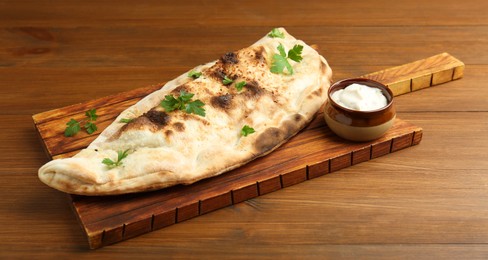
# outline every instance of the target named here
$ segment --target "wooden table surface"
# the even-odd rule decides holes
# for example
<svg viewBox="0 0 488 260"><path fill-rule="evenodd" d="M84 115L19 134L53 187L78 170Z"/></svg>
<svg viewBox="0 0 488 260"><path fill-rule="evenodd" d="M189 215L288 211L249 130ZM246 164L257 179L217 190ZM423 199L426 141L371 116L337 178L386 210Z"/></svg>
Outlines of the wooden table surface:
<svg viewBox="0 0 488 260"><path fill-rule="evenodd" d="M488 0L391 1L382 0L364 1L170 1L34 1L0 0L0 258L131 258L139 257L168 258L326 258L488 258L488 51ZM216 59L226 52L248 46L272 29L282 25L293 35L310 44L316 44L333 69L335 80L357 76L446 52L466 63L464 79L396 97L398 117L424 128L423 139L419 145L354 166L110 246L89 251L86 239L69 206L66 195L43 184L37 178L37 169L48 161L36 134L31 116L36 113L169 80L199 64Z"/></svg>

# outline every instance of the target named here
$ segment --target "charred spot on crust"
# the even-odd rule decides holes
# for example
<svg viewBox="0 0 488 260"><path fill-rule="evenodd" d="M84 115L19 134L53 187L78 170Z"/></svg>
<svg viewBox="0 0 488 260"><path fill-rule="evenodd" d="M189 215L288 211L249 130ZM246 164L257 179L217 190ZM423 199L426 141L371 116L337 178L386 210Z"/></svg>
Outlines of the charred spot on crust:
<svg viewBox="0 0 488 260"><path fill-rule="evenodd" d="M273 127L267 129L257 137L255 145L255 149L260 153L265 153L272 150L274 148L278 145L283 142L284 136L284 134L279 128Z"/></svg>
<svg viewBox="0 0 488 260"><path fill-rule="evenodd" d="M181 122L177 122L173 124L174 129L179 132L181 132L185 130L185 125Z"/></svg>
<svg viewBox="0 0 488 260"><path fill-rule="evenodd" d="M294 121L298 123L298 122L303 121L301 120L305 118L300 114L299 115L298 113L293 116Z"/></svg>
<svg viewBox="0 0 488 260"><path fill-rule="evenodd" d="M167 130L166 129L165 134L167 137L171 137L173 135L173 131L171 130Z"/></svg>
<svg viewBox="0 0 488 260"><path fill-rule="evenodd" d="M161 111L157 111L152 109L142 115L147 118L153 123L159 126L163 126L167 124L169 120L169 115L164 112Z"/></svg>
<svg viewBox="0 0 488 260"><path fill-rule="evenodd" d="M264 58L263 51L264 53L264 48L263 46L259 46L255 52L255 58L256 60L260 61Z"/></svg>
<svg viewBox="0 0 488 260"><path fill-rule="evenodd" d="M237 54L233 52L228 52L221 57L221 61L225 64L237 64L239 62L237 56Z"/></svg>
<svg viewBox="0 0 488 260"><path fill-rule="evenodd" d="M160 130L164 128L170 121L171 117L163 111L158 111L153 108L147 112L140 116L134 119L130 122L122 126L119 131L118 131L107 140L111 141L120 137L123 133L127 131L140 130L146 129L155 132Z"/></svg>
<svg viewBox="0 0 488 260"><path fill-rule="evenodd" d="M283 131L284 138L287 139L291 137L297 133L300 128L301 124L297 124L297 122L293 120L287 120L283 122L282 132Z"/></svg>
<svg viewBox="0 0 488 260"><path fill-rule="evenodd" d="M211 98L211 104L213 107L225 109L229 109L231 106L231 104L233 96L230 94L224 94L226 95L219 96L215 96Z"/></svg>
<svg viewBox="0 0 488 260"><path fill-rule="evenodd" d="M249 81L251 82L247 82L245 87L247 90L245 93L250 97L257 97L261 96L264 92L264 89L260 88L258 82L254 81Z"/></svg>
<svg viewBox="0 0 488 260"><path fill-rule="evenodd" d="M173 93L179 95L181 91L189 92L188 91L188 85L187 87L184 83L183 85L181 85L172 90L171 93Z"/></svg>
<svg viewBox="0 0 488 260"><path fill-rule="evenodd" d="M300 130L303 125L303 121L304 117L300 114L296 114L291 118L292 120L285 120L280 128L272 127L267 129L257 137L255 146L254 146L258 153L265 153L272 150L296 134Z"/></svg>
<svg viewBox="0 0 488 260"><path fill-rule="evenodd" d="M223 72L222 68L216 68L211 74L211 76L215 78L215 79L219 81L223 80L226 75L224 71Z"/></svg>
<svg viewBox="0 0 488 260"><path fill-rule="evenodd" d="M229 78L230 79L235 80L239 77L237 76L235 71L233 72L227 71L227 70L223 63L219 60L216 64L209 69L208 76L219 82L223 85L223 81L225 77ZM230 83L229 85L225 85L226 87L230 87Z"/></svg>

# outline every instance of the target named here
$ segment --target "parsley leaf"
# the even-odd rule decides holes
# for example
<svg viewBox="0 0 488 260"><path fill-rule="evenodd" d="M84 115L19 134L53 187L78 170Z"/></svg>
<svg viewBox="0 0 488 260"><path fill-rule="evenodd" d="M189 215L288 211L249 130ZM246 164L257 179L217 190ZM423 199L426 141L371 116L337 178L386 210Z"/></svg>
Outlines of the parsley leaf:
<svg viewBox="0 0 488 260"><path fill-rule="evenodd" d="M179 92L181 93L180 94L179 99L184 103L189 102L194 95L193 93L188 93L183 90Z"/></svg>
<svg viewBox="0 0 488 260"><path fill-rule="evenodd" d="M236 83L235 86L238 91L241 91L242 90L244 86L246 86L247 83L244 81L243 81Z"/></svg>
<svg viewBox="0 0 488 260"><path fill-rule="evenodd" d="M293 69L289 63L288 62L286 58L278 54L274 54L273 57L273 61L272 65L270 69L271 72L276 74L283 73L285 67L287 67L288 72L291 74L293 74Z"/></svg>
<svg viewBox="0 0 488 260"><path fill-rule="evenodd" d="M280 43L277 48L279 52L280 56L284 57L285 59L286 57L286 53L283 45Z"/></svg>
<svg viewBox="0 0 488 260"><path fill-rule="evenodd" d="M88 134L92 134L93 132L97 131L97 126L93 123L91 121L87 122L84 126L84 127L86 130Z"/></svg>
<svg viewBox="0 0 488 260"><path fill-rule="evenodd" d="M102 161L102 163L106 165L111 169L116 167L122 165L122 160L128 156L128 153L129 149L128 149L124 151L120 151L116 152L118 153L117 159L118 160L114 161L109 158L104 158Z"/></svg>
<svg viewBox="0 0 488 260"><path fill-rule="evenodd" d="M97 131L97 127L93 122L99 117L96 113L96 109L92 109L85 112L85 117L86 115L87 119L78 121L72 118L70 120L66 125L67 125L64 134L67 137L71 137L77 134L81 129L81 124L84 123L84 125L83 126L88 134L91 134Z"/></svg>
<svg viewBox="0 0 488 260"><path fill-rule="evenodd" d="M177 99L172 95L166 95L164 100L161 102L161 106L168 112L170 112L181 108L182 104L182 101L178 99Z"/></svg>
<svg viewBox="0 0 488 260"><path fill-rule="evenodd" d="M113 161L109 158L104 158L102 161L102 163L107 165L110 168L114 168L116 166L116 162Z"/></svg>
<svg viewBox="0 0 488 260"><path fill-rule="evenodd" d="M203 102L199 100L191 101L194 95L193 93L189 93L183 90L181 90L178 98L176 98L172 95L166 95L164 100L161 102L161 106L168 112L176 110L185 110L185 112L189 114L193 113L201 116L205 116L205 109L203 108L204 104Z"/></svg>
<svg viewBox="0 0 488 260"><path fill-rule="evenodd" d="M66 137L70 137L73 136L80 131L81 128L79 122L72 118L71 119L67 124L66 123L67 127L65 130L64 134Z"/></svg>
<svg viewBox="0 0 488 260"><path fill-rule="evenodd" d="M118 157L117 161L120 162L120 161L128 156L128 153L129 149L128 149L124 151L118 151Z"/></svg>
<svg viewBox="0 0 488 260"><path fill-rule="evenodd" d="M202 72L198 72L193 70L188 73L188 77L194 78L195 79L199 78L202 74Z"/></svg>
<svg viewBox="0 0 488 260"><path fill-rule="evenodd" d="M285 37L284 33L279 30L279 28L276 28L272 29L270 33L268 35L269 37L274 38L280 38L284 39Z"/></svg>
<svg viewBox="0 0 488 260"><path fill-rule="evenodd" d="M222 81L224 85L228 85L232 83L234 81L226 76L225 75L223 80L224 81Z"/></svg>
<svg viewBox="0 0 488 260"><path fill-rule="evenodd" d="M128 118L130 119L126 118L122 118L122 120L121 118L119 122L122 123L130 123L133 119Z"/></svg>
<svg viewBox="0 0 488 260"><path fill-rule="evenodd" d="M288 58L295 61L295 62L299 62L303 59L301 55L303 48L303 46L298 44L293 47L293 48L288 51Z"/></svg>
<svg viewBox="0 0 488 260"><path fill-rule="evenodd" d="M255 130L251 127L247 125L244 125L240 132L242 136L246 136L250 134L255 133Z"/></svg>
<svg viewBox="0 0 488 260"><path fill-rule="evenodd" d="M96 120L98 117L98 115L96 115L96 109L92 109L87 111L86 110L85 115L88 117L90 121L96 121Z"/></svg>
<svg viewBox="0 0 488 260"><path fill-rule="evenodd" d="M191 114L191 113L199 115L204 117L205 115L205 110L201 107L205 106L203 102L199 100L195 100L186 104L186 108L185 109L186 113Z"/></svg>
<svg viewBox="0 0 488 260"><path fill-rule="evenodd" d="M303 48L303 46L298 44L288 51L288 56L286 53L283 44L282 46L281 42L277 48L279 52L279 54L274 54L273 57L273 61L270 70L273 73L279 74L280 73L284 74L285 67L290 75L294 74L293 68L289 62L288 59L290 59L296 62L300 62L303 59L301 55Z"/></svg>

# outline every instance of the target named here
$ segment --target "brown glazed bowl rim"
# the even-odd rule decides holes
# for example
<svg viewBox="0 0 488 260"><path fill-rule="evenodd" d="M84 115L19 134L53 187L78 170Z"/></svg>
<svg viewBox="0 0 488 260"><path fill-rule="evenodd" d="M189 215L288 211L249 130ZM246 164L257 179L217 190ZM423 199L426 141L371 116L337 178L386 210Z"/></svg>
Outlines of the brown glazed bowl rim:
<svg viewBox="0 0 488 260"><path fill-rule="evenodd" d="M394 96L391 90L385 85L379 82L370 79L364 78L347 78L349 79L344 79L336 82L329 88L328 93L328 98L330 102L333 106L342 110L350 114L354 114L360 116L374 116L382 113L392 107ZM338 104L331 98L331 94L338 90L342 89L354 83L359 83L371 87L380 89L387 100L387 105L381 108L374 110L362 111L350 109L345 107Z"/></svg>

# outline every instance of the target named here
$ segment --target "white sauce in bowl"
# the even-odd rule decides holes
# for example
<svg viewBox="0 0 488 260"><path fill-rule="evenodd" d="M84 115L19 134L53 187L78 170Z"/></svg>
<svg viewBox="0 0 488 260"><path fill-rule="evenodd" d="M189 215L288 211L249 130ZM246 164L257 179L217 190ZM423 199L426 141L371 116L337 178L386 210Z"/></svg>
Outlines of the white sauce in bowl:
<svg viewBox="0 0 488 260"><path fill-rule="evenodd" d="M339 105L352 110L365 111L370 111L380 109L387 105L387 99L382 93L380 89L371 87L361 84L353 83L345 88L335 91L331 96L332 100Z"/></svg>

